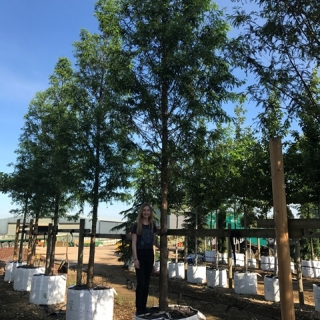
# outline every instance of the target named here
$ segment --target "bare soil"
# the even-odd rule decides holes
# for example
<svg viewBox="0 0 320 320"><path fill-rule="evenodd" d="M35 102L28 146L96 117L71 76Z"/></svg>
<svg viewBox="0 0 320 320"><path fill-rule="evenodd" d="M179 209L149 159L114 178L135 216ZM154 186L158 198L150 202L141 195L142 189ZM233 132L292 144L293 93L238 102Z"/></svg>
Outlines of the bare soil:
<svg viewBox="0 0 320 320"><path fill-rule="evenodd" d="M280 303L273 303L264 299L264 272L258 269L258 295L243 295L235 294L233 288L209 288L205 285L196 285L180 279L168 279L169 295L169 303L175 305L186 305L199 310L209 320L262 320L281 319ZM96 247L95 262L95 285L100 286L113 287L117 293L114 300L114 319L103 319L107 320L133 320L135 311L135 287L136 281L134 273L124 268L123 263L118 261L118 257L114 254L115 246ZM29 303L29 292L13 291L13 284L4 281L4 267L7 262L13 259L12 254L12 248L1 248L0 253L0 320L14 320L65 319L66 302L60 305L40 306ZM296 320L307 320L320 319L320 313L315 311L312 284L320 284L320 279L314 279L304 278L304 305L300 307L297 289L297 281L293 280L295 311ZM57 266L65 259L68 252L69 267L67 281L67 286L75 284L76 274L74 267L77 262L77 248L56 248L56 254ZM158 306L159 288L159 276L155 274L151 276L150 294L148 302L149 307ZM45 248L38 247L37 252L43 260L45 253ZM89 248L85 248L84 257L84 264L88 261ZM85 284L86 278L85 265L82 279Z"/></svg>

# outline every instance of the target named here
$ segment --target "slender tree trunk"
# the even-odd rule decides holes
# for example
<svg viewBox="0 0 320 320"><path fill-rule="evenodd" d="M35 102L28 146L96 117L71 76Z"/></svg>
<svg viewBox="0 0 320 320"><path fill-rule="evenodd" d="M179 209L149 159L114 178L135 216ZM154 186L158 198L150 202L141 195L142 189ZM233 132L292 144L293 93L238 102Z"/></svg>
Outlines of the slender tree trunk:
<svg viewBox="0 0 320 320"><path fill-rule="evenodd" d="M219 239L217 236L215 239L215 249L216 255L215 260L216 258L215 265L216 263L216 268L218 271L219 263L219 249L218 242L219 244ZM216 229L220 228L218 226L218 210L216 210L216 218L215 229Z"/></svg>
<svg viewBox="0 0 320 320"><path fill-rule="evenodd" d="M23 258L23 245L25 236L26 220L28 209L28 202L29 198L27 196L25 199L24 215L23 218L23 222L21 236L20 241L19 256L18 261L21 262L22 262Z"/></svg>
<svg viewBox="0 0 320 320"><path fill-rule="evenodd" d="M310 242L311 256L311 260L315 260L314 247L314 245L313 238L310 238ZM310 219L310 208L308 205L307 212L307 218Z"/></svg>
<svg viewBox="0 0 320 320"><path fill-rule="evenodd" d="M29 223L29 227L28 244L28 252L27 261L27 265L33 266L34 264L34 256L32 260L32 252L33 234L33 227L34 229L33 219L31 219Z"/></svg>
<svg viewBox="0 0 320 320"><path fill-rule="evenodd" d="M20 225L20 219L18 219L16 223L16 229L14 245L13 259L14 261L17 260L18 252L18 246Z"/></svg>
<svg viewBox="0 0 320 320"><path fill-rule="evenodd" d="M175 250L176 248L175 253L175 262L178 263L178 242L179 236L174 237L176 238L175 245L176 247ZM176 229L178 229L178 219L179 215L177 213L176 215Z"/></svg>
<svg viewBox="0 0 320 320"><path fill-rule="evenodd" d="M93 288L94 272L95 247L96 240L98 212L99 196L100 170L99 172L100 158L100 146L99 141L96 147L96 160L94 181L93 194L93 204L92 221L92 225L90 245L89 260L88 264L87 279L87 285L89 288ZM96 141L100 140L100 129L98 129L97 134Z"/></svg>
<svg viewBox="0 0 320 320"><path fill-rule="evenodd" d="M163 157L162 168L161 191L161 196L162 200L161 207L161 217L160 222L161 226L160 243L160 275L159 288L160 292L159 299L159 304L160 310L165 311L168 307L168 284L167 277L168 279L167 260L167 212L168 204L167 195L168 191L167 180L167 162L168 164L167 156Z"/></svg>
<svg viewBox="0 0 320 320"><path fill-rule="evenodd" d="M32 247L31 252L32 250L32 254L34 257L35 260L36 251L36 247L38 238L38 229L39 217L39 213L36 214L36 215L34 227L34 231Z"/></svg>
<svg viewBox="0 0 320 320"><path fill-rule="evenodd" d="M90 245L89 260L88 264L87 281L87 285L90 289L91 288L93 287L94 273L94 269L95 249L96 238L97 228L96 230L97 225L98 205L97 201L96 200L93 206L92 223L92 227Z"/></svg>
<svg viewBox="0 0 320 320"><path fill-rule="evenodd" d="M53 223L52 238L50 254L50 266L49 264L50 275L54 274L54 265L55 255L55 251L57 236L58 228L59 216L60 196L59 191L56 195L55 199L54 218Z"/></svg>
<svg viewBox="0 0 320 320"><path fill-rule="evenodd" d="M168 306L168 288L167 251L168 246L167 243L167 221L168 199L168 165L169 161L168 150L168 86L165 78L162 80L161 95L161 105L162 127L162 141L161 164L161 215L160 222L161 226L160 243L160 271L159 292L160 290L159 299L159 307L161 311L167 310ZM162 61L165 67L166 65L166 55L165 46L163 43L163 57Z"/></svg>
<svg viewBox="0 0 320 320"><path fill-rule="evenodd" d="M198 257L197 259L198 253L198 243L197 236L195 236L195 258L194 262L195 260L195 264L197 267L198 261ZM197 231L198 227L198 215L196 210L195 217L195 224L196 222L195 228Z"/></svg>
<svg viewBox="0 0 320 320"><path fill-rule="evenodd" d="M313 238L310 238L310 242L311 252L311 260L315 260L314 247Z"/></svg>
<svg viewBox="0 0 320 320"><path fill-rule="evenodd" d="M52 244L52 239L53 227L51 222L48 227L47 243L46 254L45 270L45 274L46 276L50 275L50 259L51 259L50 255Z"/></svg>
<svg viewBox="0 0 320 320"><path fill-rule="evenodd" d="M185 273L185 278L187 278L188 263L187 258L189 249L188 248L188 238L186 235L184 238L184 257Z"/></svg>
<svg viewBox="0 0 320 320"><path fill-rule="evenodd" d="M245 248L245 262L244 260L245 264L245 270L247 273L248 269L248 259L247 244L247 240L246 236L244 242ZM245 205L243 206L244 210L244 229L248 228L247 227L247 206ZM240 243L239 244L240 246Z"/></svg>

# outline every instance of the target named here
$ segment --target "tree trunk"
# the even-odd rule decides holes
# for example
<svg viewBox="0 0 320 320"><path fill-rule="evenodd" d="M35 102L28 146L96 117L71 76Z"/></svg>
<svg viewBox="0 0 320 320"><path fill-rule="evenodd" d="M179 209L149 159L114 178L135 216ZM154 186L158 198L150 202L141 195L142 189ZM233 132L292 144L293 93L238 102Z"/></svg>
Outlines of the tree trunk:
<svg viewBox="0 0 320 320"><path fill-rule="evenodd" d="M55 250L57 237L58 227L59 215L60 195L61 194L57 193L55 199L54 219L53 222L52 239L50 251L50 263L49 265L50 275L53 275L54 273L54 268L55 254Z"/></svg>
<svg viewBox="0 0 320 320"><path fill-rule="evenodd" d="M244 261L245 265L245 272L248 272L248 256L247 252L248 254L247 247L247 240L246 236L244 241L245 251ZM243 206L244 210L244 229L248 228L247 227L247 214L246 205ZM240 243L239 241L239 245L240 247ZM239 240L240 242L240 239ZM239 251L240 253L240 250Z"/></svg>
<svg viewBox="0 0 320 320"><path fill-rule="evenodd" d="M95 252L96 234L97 216L98 206L96 203L93 207L92 223L92 227L90 245L89 260L88 264L87 279L87 285L90 289L91 288L93 287L94 273L94 266Z"/></svg>
<svg viewBox="0 0 320 320"><path fill-rule="evenodd" d="M20 241L19 256L18 261L21 262L22 262L23 256L23 244L25 236L26 220L28 209L28 197L26 197L25 202L24 212L23 221L21 236Z"/></svg>
<svg viewBox="0 0 320 320"><path fill-rule="evenodd" d="M92 222L90 246L89 258L87 274L87 286L92 289L93 286L94 272L95 247L96 239L96 231L98 215L99 194L100 174L99 168L100 162L100 144L98 143L96 147L96 160L94 181L93 192L93 203ZM100 141L100 129L98 129L96 141Z"/></svg>
<svg viewBox="0 0 320 320"><path fill-rule="evenodd" d="M159 299L159 307L161 311L166 311L168 307L168 289L167 250L168 246L167 243L167 221L168 199L168 165L169 161L168 148L168 85L165 79L162 79L161 88L161 106L162 128L162 141L161 164L161 215L160 222L161 226L160 241L160 271L159 292L160 290ZM166 65L166 47L164 42L163 45L163 58L162 62L165 67Z"/></svg>
<svg viewBox="0 0 320 320"><path fill-rule="evenodd" d="M27 265L33 266L34 264L34 255L32 258L32 247L34 235L32 233L34 227L33 220L32 218L29 223L29 227L28 244L28 252L27 261Z"/></svg>
<svg viewBox="0 0 320 320"><path fill-rule="evenodd" d="M38 236L38 231L39 215L37 214L35 219L34 230L32 246L31 251L32 255L34 259L35 262L36 248Z"/></svg>
<svg viewBox="0 0 320 320"><path fill-rule="evenodd" d="M18 252L18 246L20 225L20 219L18 219L16 223L16 229L14 245L13 259L14 261L17 260Z"/></svg>

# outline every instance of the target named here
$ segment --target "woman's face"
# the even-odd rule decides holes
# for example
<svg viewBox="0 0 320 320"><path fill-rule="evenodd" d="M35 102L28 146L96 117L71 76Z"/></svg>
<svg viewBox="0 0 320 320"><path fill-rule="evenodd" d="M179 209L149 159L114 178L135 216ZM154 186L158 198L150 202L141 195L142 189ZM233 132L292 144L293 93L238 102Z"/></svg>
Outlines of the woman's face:
<svg viewBox="0 0 320 320"><path fill-rule="evenodd" d="M144 208L143 206L142 213L142 218L149 218L151 214L151 210L149 206L145 206Z"/></svg>

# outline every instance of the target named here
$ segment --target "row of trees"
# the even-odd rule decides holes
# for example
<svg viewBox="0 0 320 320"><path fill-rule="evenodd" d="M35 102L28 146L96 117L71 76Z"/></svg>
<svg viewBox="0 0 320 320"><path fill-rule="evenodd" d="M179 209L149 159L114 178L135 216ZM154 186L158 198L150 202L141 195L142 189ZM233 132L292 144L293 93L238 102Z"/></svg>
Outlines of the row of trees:
<svg viewBox="0 0 320 320"><path fill-rule="evenodd" d="M195 212L199 219L232 205L247 213L246 225L252 225L256 216L265 216L272 206L271 184L268 141L270 137L280 136L284 138L289 134L290 119L297 118L301 130L293 133L284 150L288 202L301 204L301 214L319 215L319 170L317 158L319 150L319 82L316 62L319 56L317 36L319 23L310 7L305 7L298 1L290 2L291 10L287 11L288 1L280 1L271 6L269 1L255 0L260 6L260 12L245 13L239 9L229 17L232 24L241 30L237 39L228 39L229 24L217 6L209 0L160 0L98 0L94 8L100 31L96 35L81 29L79 41L74 43L74 67L66 57L59 59L49 80L49 88L37 94L30 104L20 139L12 174L1 174L1 191L9 194L25 215L38 219L45 216L53 216L55 226L60 218L76 207L79 215L84 205L89 204L92 209L92 234L87 285L93 286L94 249L99 203L131 200L134 206L123 213L126 218L135 218L140 203L147 201L160 210L160 252L161 256L160 309L166 310L168 292L166 260L167 246L167 215L187 211ZM244 95L237 90L246 81L236 78L235 68L242 68L256 76L256 84L248 88L252 98L264 108L257 120L257 131L251 126L245 126ZM234 106L235 116L231 117L225 108L228 103ZM307 21L310 29L306 30L302 21ZM291 21L300 21L299 28ZM55 257L53 247L51 263Z"/></svg>

